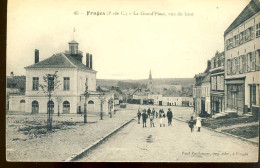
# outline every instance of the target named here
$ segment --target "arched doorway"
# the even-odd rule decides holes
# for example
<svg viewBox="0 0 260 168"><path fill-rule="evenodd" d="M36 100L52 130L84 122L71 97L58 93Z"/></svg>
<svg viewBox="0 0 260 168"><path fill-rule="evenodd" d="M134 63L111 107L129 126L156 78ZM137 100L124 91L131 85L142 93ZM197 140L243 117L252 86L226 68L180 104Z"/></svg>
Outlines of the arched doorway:
<svg viewBox="0 0 260 168"><path fill-rule="evenodd" d="M88 100L87 111L88 112L93 113L94 111L94 101L90 100L89 102Z"/></svg>
<svg viewBox="0 0 260 168"><path fill-rule="evenodd" d="M63 104L63 113L65 114L69 114L70 112L70 103L68 101L64 101Z"/></svg>
<svg viewBox="0 0 260 168"><path fill-rule="evenodd" d="M47 114L48 112L48 108L50 108L50 113L53 114L54 112L54 105L53 101L49 101L47 104Z"/></svg>
<svg viewBox="0 0 260 168"><path fill-rule="evenodd" d="M25 110L25 100L20 100L20 111L24 112Z"/></svg>
<svg viewBox="0 0 260 168"><path fill-rule="evenodd" d="M38 100L37 102L36 100L32 102L32 113L35 114L39 113L39 107Z"/></svg>

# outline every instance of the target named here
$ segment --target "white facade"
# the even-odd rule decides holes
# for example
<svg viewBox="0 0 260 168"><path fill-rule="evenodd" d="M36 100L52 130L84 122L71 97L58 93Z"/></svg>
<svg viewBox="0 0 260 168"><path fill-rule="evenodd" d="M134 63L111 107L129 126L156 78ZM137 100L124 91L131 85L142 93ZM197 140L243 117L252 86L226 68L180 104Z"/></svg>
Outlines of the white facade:
<svg viewBox="0 0 260 168"><path fill-rule="evenodd" d="M251 110L253 105L259 109L259 97L260 71L259 73L260 67L260 14L259 12L254 15L241 24L225 34L225 53L226 59L225 78L226 82L225 89L225 97L226 107L228 111L232 110L237 112L241 115ZM255 90L252 92L252 88Z"/></svg>
<svg viewBox="0 0 260 168"><path fill-rule="evenodd" d="M201 97L204 98L205 98L205 111L209 114L211 113L210 102L210 82L204 82L203 84L202 82L201 89Z"/></svg>
<svg viewBox="0 0 260 168"><path fill-rule="evenodd" d="M82 53L71 55L67 53L60 53L52 56L40 62L37 62L31 66L25 67L26 71L26 87L25 96L10 96L9 101L9 111L23 111L29 113L47 113L47 105L49 101L48 94L43 92L41 85L48 85L44 81L43 77L48 74L52 74L56 73L58 83L58 88L54 89L51 95L51 109L52 113L58 113L58 112L66 114L75 114L84 112L84 105L86 102L87 112L89 114L96 114L101 112L101 105L104 113L105 114L114 111L114 94L109 93L105 94L96 92L96 73L98 72L92 69L92 55L90 56L90 60L85 61L90 65L86 65L82 64ZM86 88L86 84L88 87L88 96L86 100L84 94ZM75 44L77 49L77 43L73 40L71 45ZM79 50L71 50L70 46L71 53L73 51L77 53ZM101 99L104 99L103 103L101 104Z"/></svg>

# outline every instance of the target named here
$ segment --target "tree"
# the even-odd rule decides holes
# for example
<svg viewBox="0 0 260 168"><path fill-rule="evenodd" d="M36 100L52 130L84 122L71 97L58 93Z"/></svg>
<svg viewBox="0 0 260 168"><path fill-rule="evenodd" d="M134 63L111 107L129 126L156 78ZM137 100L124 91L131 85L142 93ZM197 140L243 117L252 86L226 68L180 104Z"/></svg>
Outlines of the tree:
<svg viewBox="0 0 260 168"><path fill-rule="evenodd" d="M48 130L52 130L52 118L51 107L52 95L55 90L59 88L59 84L58 75L57 76L58 71L54 71L56 72L53 74L47 74L44 76L43 77L44 83L39 85L43 92L44 93L48 96L48 102L47 107L48 105L47 118L47 128Z"/></svg>
<svg viewBox="0 0 260 168"><path fill-rule="evenodd" d="M100 106L100 120L103 120L103 105L106 100L104 96L104 93L100 94L99 96L101 108Z"/></svg>

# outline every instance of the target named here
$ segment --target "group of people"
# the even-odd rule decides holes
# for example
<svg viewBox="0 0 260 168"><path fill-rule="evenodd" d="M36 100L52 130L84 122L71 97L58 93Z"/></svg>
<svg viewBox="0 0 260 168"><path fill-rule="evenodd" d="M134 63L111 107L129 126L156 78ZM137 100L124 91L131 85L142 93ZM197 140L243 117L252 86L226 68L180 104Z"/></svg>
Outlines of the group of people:
<svg viewBox="0 0 260 168"><path fill-rule="evenodd" d="M150 127L155 127L154 122L155 118L158 118L159 116L160 122L160 127L165 127L165 119L167 116L168 122L168 126L171 126L172 124L173 113L172 112L170 108L168 110L166 114L166 116L163 109L160 109L158 113L153 107L152 111L149 107L148 110L144 109L143 108L142 114L140 109L138 109L137 118L138 116L138 124L140 124L140 120L142 116L143 128L146 127L146 122L148 118L150 121Z"/></svg>
<svg viewBox="0 0 260 168"><path fill-rule="evenodd" d="M194 129L194 124L196 126L198 130L196 131L199 132L200 132L201 124L201 119L198 115L196 118L196 121L192 115L191 118L188 123L189 126L191 130L192 133Z"/></svg>

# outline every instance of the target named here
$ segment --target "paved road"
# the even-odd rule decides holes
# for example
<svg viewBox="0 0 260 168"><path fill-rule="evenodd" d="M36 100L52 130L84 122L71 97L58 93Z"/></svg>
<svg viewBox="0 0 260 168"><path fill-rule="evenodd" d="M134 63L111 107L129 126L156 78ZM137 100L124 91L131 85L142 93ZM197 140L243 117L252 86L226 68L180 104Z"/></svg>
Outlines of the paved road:
<svg viewBox="0 0 260 168"><path fill-rule="evenodd" d="M83 162L92 161L90 162L106 161L110 162L121 161L150 162L224 162L253 162L257 161L258 155L258 147L247 142L231 137L204 129L199 132L195 132L191 133L187 124L179 121L173 120L173 126L159 127L159 121L158 118L155 122L155 128L142 128L142 124L137 124L137 120L132 122L95 149L90 152L78 161Z"/></svg>

